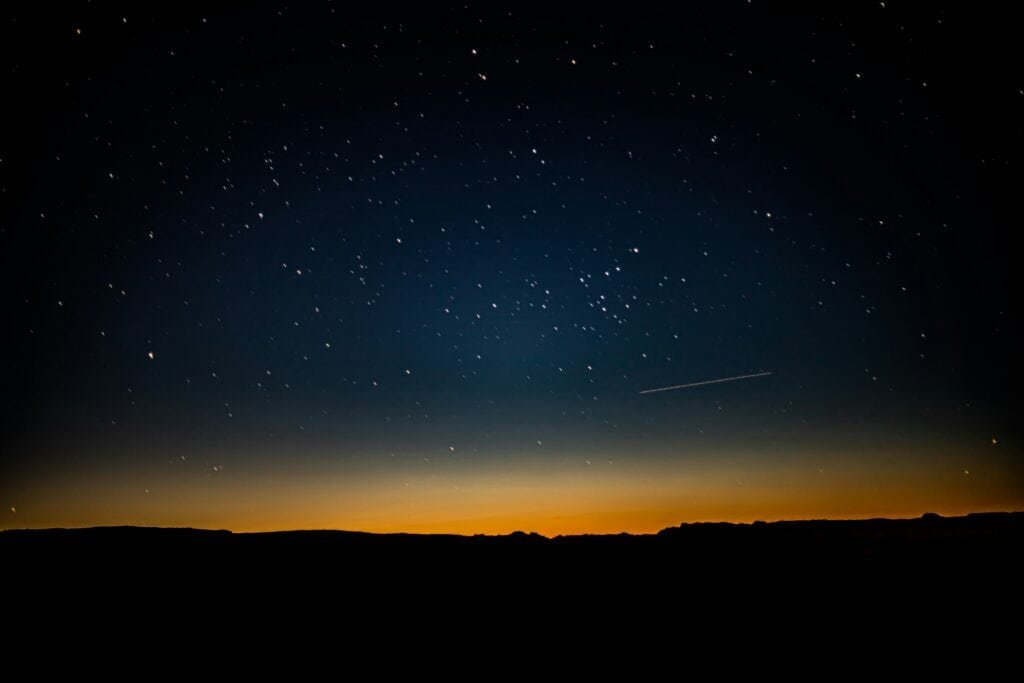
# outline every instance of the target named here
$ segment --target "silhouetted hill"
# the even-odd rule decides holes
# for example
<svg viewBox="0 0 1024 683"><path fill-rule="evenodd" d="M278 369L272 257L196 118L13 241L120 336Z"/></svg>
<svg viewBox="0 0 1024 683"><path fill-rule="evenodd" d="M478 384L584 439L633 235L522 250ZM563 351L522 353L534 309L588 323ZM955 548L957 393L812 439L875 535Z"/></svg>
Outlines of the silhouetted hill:
<svg viewBox="0 0 1024 683"><path fill-rule="evenodd" d="M538 534L519 531L506 535L481 535L378 533L329 530L304 530L237 534L226 530L123 526L76 528L0 530L0 558L21 563L44 557L91 556L94 561L102 561L104 553L138 555L188 552L221 554L289 551L322 558L344 555L350 551L389 553L450 552L491 553L540 552L553 558L568 559L573 552L595 550L609 553L608 560L622 553L690 555L714 549L716 554L699 558L715 564L723 553L731 557L786 554L803 557L859 559L883 562L898 558L909 560L937 553L952 561L965 551L976 553L975 560L1018 557L1024 547L1024 512L998 512L945 518L932 512L913 519L820 520L736 523L686 523L651 534L566 535L549 538Z"/></svg>
<svg viewBox="0 0 1024 683"><path fill-rule="evenodd" d="M244 533L211 530L122 527L0 531L0 565L14 602L31 611L86 604L86 611L115 609L132 614L158 606L171 615L227 609L273 614L335 609L369 615L419 604L422 609L523 610L632 613L635 617L732 601L767 600L818 605L821 609L855 608L860 597L947 607L953 599L978 610L998 605L1003 609L1020 602L1019 576L1024 575L1024 513L988 513L949 518L932 515L906 520L797 521L745 524L709 523L684 524L649 535L587 535L547 537L519 532L502 536L379 534L339 531Z"/></svg>

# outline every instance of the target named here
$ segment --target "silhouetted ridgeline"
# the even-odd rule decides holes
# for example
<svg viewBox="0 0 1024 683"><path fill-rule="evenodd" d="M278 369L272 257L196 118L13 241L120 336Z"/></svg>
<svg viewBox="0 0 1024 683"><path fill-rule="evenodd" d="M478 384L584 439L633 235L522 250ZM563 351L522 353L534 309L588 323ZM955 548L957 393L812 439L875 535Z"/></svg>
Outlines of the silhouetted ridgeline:
<svg viewBox="0 0 1024 683"><path fill-rule="evenodd" d="M958 518L929 514L913 519L828 520L740 523L691 523L665 529L655 535L574 535L549 538L533 533L517 532L504 536L420 534L379 534L343 531L299 531L250 533L182 528L118 527L0 531L0 557L7 563L31 564L39 560L78 562L93 566L115 561L161 560L176 563L257 560L269 566L286 559L290 563L303 560L337 560L352 568L398 557L421 558L428 556L440 566L449 560L535 558L570 563L575 559L600 559L613 564L671 559L686 563L674 568L688 573L740 560L770 561L791 566L795 561L854 562L863 569L894 569L935 562L975 565L989 561L1020 561L1024 555L1024 513L977 513Z"/></svg>
<svg viewBox="0 0 1024 683"><path fill-rule="evenodd" d="M1015 604L1020 600L1020 577L1024 575L1024 513L987 513L951 518L929 515L910 520L810 521L743 524L689 523L650 535L589 535L548 538L524 533L496 536L377 534L336 531L303 531L249 534L201 530L124 527L0 531L0 561L8 594L36 605L88 600L93 606L115 604L129 611L160 604L172 611L189 604L218 605L230 601L245 608L275 611L314 608L325 602L374 611L387 604L471 605L480 610L500 603L512 610L574 604L586 610L625 610L684 609L738 595L829 603L854 591L875 594L879 588L902 598L916 593L921 600L932 601L936 595L957 596L976 605ZM979 600L986 591L999 602Z"/></svg>

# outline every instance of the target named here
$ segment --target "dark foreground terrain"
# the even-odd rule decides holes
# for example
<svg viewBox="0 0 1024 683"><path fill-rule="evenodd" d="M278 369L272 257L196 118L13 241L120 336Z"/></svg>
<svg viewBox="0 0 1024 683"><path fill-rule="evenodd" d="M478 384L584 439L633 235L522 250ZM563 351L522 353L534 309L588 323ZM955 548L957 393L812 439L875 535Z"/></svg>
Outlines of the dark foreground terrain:
<svg viewBox="0 0 1024 683"><path fill-rule="evenodd" d="M988 616L1018 614L1024 565L1024 513L990 513L948 518L930 515L908 520L819 521L734 524L686 524L649 535L568 536L552 538L520 533L505 536L383 535L336 531L307 531L249 534L202 530L123 527L0 531L0 566L10 615L64 613L126 616L158 612L170 619L222 614L309 614L384 623L412 610L424 615L475 614L489 620L498 617L584 620L626 614L638 619L674 620L710 608L724 619L737 605L768 604L774 612L801 607L822 611L862 610L862 618L882 604L886 612L928 612L948 622L954 606Z"/></svg>

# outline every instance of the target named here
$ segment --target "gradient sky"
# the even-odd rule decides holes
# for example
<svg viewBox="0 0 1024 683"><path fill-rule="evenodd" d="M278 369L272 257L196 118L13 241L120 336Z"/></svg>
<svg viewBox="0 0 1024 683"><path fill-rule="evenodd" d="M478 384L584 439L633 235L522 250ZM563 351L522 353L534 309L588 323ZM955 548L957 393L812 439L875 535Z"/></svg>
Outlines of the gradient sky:
<svg viewBox="0 0 1024 683"><path fill-rule="evenodd" d="M684 521L886 516L1024 509L1024 466L1018 410L1020 303L1017 287L1024 83L1011 20L943 2L918 9L876 2L821 9L742 1L689 8L680 16L637 13L535 14L483 2L402 16L336 2L197 8L82 2L38 9L6 8L1 36L6 122L0 144L0 257L3 261L4 404L0 458L0 528L125 524L181 525L252 530L297 528L540 533L652 531ZM772 375L652 394L640 390L761 372Z"/></svg>

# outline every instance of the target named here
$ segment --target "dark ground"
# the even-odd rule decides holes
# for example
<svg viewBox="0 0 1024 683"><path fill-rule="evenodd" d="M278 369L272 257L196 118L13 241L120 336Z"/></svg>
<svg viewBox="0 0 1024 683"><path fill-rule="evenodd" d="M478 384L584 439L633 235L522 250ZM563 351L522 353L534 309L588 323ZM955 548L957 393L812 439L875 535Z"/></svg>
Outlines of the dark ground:
<svg viewBox="0 0 1024 683"><path fill-rule="evenodd" d="M735 524L686 524L649 535L566 536L551 538L521 532L506 536L386 535L338 531L304 531L246 534L206 530L123 527L0 531L0 559L9 593L30 606L59 605L66 600L83 600L131 612L161 603L171 609L194 602L217 603L258 601L264 608L305 609L340 598L350 608L401 604L406 601L454 605L540 600L549 606L565 601L599 601L610 606L692 604L745 596L760 600L784 593L792 600L810 602L881 592L928 600L959 595L996 596L1005 606L1019 602L1024 555L1024 513L990 513L951 518L930 515L908 520L818 521Z"/></svg>
<svg viewBox="0 0 1024 683"><path fill-rule="evenodd" d="M520 533L499 537L384 535L331 531L237 534L225 531L123 527L0 531L0 611L7 654L44 669L123 666L139 657L145 676L165 667L217 667L263 674L268 661L284 662L291 674L336 665L340 670L438 671L475 661L528 675L554 661L568 673L582 666L610 675L620 670L631 678L713 666L722 670L835 671L900 674L967 666L979 677L1006 669L1019 649L1022 569L1024 565L1024 513L989 513L949 519L931 515L909 520L817 521L742 524L686 524L651 535L545 537Z"/></svg>

